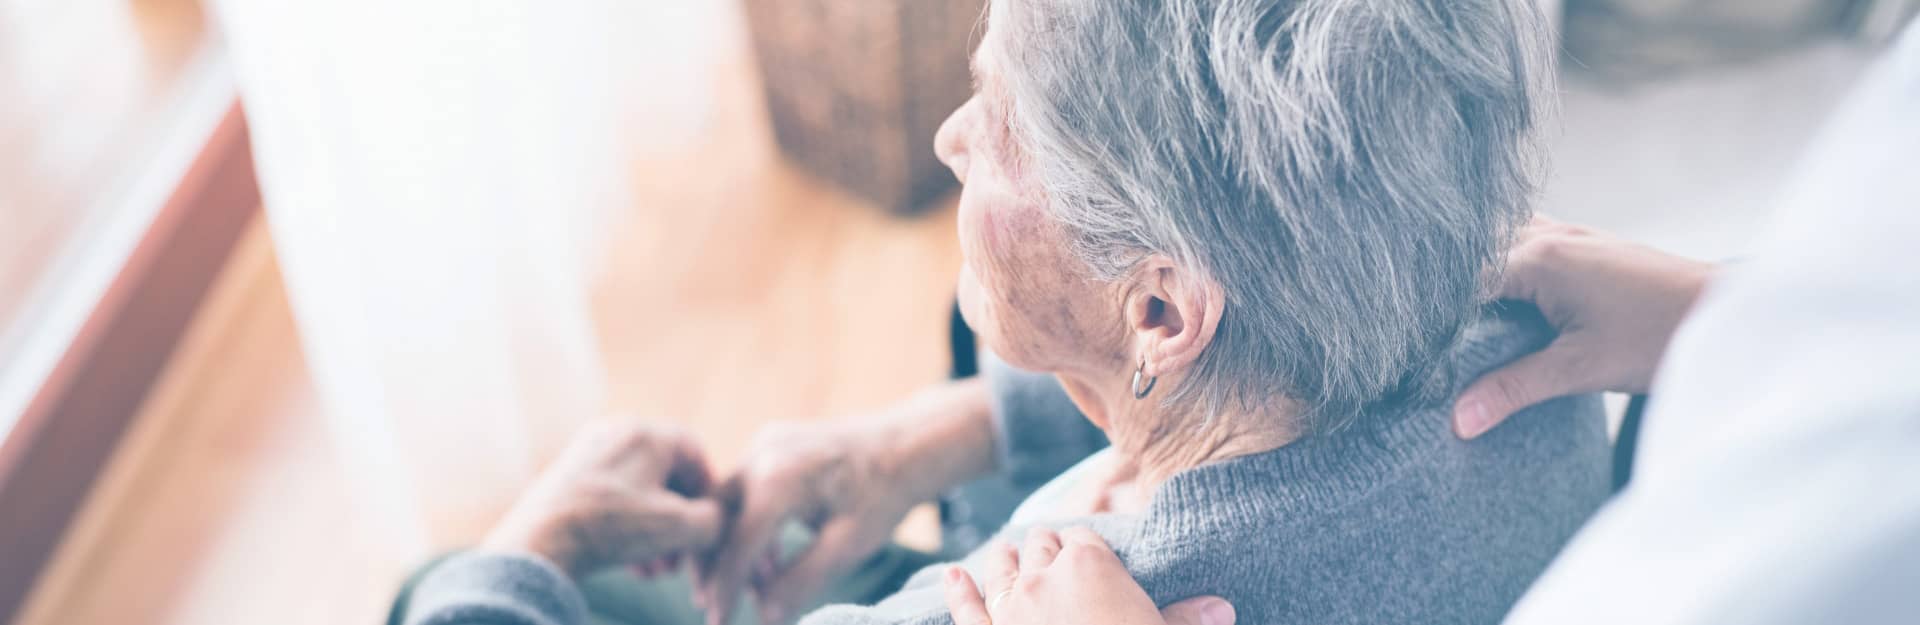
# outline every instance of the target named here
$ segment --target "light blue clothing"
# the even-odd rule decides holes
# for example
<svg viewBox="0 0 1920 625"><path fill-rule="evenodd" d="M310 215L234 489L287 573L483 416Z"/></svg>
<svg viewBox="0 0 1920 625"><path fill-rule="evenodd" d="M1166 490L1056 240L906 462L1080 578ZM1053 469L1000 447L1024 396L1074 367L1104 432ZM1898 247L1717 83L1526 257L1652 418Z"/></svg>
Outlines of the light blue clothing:
<svg viewBox="0 0 1920 625"><path fill-rule="evenodd" d="M1045 522L1053 513L1053 508L1081 488L1094 468L1112 460L1117 452L1110 447L1097 452L1071 467L1033 493L1013 511L1008 522L1012 526L1031 526Z"/></svg>

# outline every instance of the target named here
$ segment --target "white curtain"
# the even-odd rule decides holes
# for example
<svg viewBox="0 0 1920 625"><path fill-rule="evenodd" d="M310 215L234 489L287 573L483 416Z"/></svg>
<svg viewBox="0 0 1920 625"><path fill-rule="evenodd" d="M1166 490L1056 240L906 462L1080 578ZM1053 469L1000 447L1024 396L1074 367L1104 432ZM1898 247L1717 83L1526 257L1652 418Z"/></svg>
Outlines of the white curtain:
<svg viewBox="0 0 1920 625"><path fill-rule="evenodd" d="M601 410L603 378L591 322L589 291L611 217L627 206L624 171L636 143L622 129L634 114L687 116L690 129L704 108L694 94L647 94L651 71L700 71L698 62L645 63L674 50L700 22L681 19L697 3L551 2L487 0L332 1L216 0L213 7L230 49L250 127L266 213L308 360L363 518L394 553L412 556L473 538L575 426Z"/></svg>

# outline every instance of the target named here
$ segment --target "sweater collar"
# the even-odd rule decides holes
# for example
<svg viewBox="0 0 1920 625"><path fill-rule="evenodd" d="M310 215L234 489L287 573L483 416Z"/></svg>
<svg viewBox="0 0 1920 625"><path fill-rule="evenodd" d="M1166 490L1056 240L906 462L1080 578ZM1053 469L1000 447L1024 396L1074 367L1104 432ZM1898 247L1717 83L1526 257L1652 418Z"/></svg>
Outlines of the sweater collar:
<svg viewBox="0 0 1920 625"><path fill-rule="evenodd" d="M1146 514L1144 531L1204 532L1219 524L1237 525L1247 517L1331 509L1369 492L1424 456L1463 442L1454 438L1449 424L1450 398L1478 376L1549 343L1555 334L1533 306L1501 303L1486 307L1450 351L1443 367L1449 401L1402 406L1364 418L1353 426L1333 433L1308 436L1273 450L1204 465L1175 474L1157 490Z"/></svg>

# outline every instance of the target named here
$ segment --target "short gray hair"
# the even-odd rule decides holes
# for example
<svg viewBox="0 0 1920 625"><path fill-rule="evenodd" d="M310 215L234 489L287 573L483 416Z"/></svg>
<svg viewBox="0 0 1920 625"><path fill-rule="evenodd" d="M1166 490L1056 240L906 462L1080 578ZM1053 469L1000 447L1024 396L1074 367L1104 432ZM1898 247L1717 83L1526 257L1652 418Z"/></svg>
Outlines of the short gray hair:
<svg viewBox="0 0 1920 625"><path fill-rule="evenodd" d="M1255 408L1283 395L1302 408L1307 431L1332 431L1383 405L1433 397L1442 386L1435 368L1475 312L1515 228L1527 218L1540 169L1536 137L1551 86L1546 26L1530 0L1006 0L994 6L1006 114L1020 168L1046 192L1050 214L1066 226L1077 252L1098 279L1116 280L1148 253L1162 253L1218 282L1228 303L1214 340L1169 402L1197 398L1211 414L1229 401Z"/></svg>

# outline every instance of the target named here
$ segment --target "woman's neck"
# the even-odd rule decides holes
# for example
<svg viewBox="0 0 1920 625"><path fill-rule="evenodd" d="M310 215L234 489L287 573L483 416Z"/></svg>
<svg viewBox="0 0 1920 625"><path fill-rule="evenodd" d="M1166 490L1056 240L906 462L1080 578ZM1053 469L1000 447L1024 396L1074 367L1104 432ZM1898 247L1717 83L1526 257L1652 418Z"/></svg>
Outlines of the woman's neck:
<svg viewBox="0 0 1920 625"><path fill-rule="evenodd" d="M1067 376L1060 377L1069 395L1088 417L1106 432L1116 449L1138 468L1137 486L1149 492L1174 474L1203 465L1276 449L1295 441L1301 436L1288 403L1283 401L1262 410L1220 412L1210 415L1188 402L1169 407L1153 396L1139 399L1079 382ZM1161 380L1161 389L1177 388L1177 380Z"/></svg>
<svg viewBox="0 0 1920 625"><path fill-rule="evenodd" d="M1140 487L1150 492L1175 474L1197 467L1238 457L1266 452L1286 445L1301 437L1284 414L1242 414L1228 415L1137 415L1149 418L1111 426L1108 431L1118 450L1131 457L1138 466Z"/></svg>

